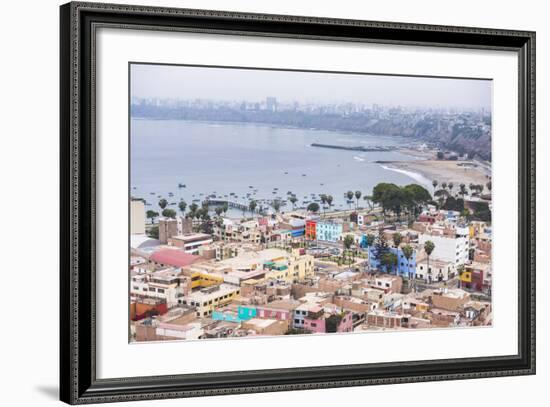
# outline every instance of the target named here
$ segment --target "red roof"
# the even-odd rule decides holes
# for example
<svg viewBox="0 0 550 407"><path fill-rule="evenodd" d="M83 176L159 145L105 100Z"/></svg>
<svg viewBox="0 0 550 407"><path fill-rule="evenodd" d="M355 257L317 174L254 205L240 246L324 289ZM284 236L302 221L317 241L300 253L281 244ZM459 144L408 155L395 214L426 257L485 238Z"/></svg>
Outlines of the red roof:
<svg viewBox="0 0 550 407"><path fill-rule="evenodd" d="M188 266L203 258L199 256L186 253L180 250L168 249L161 249L152 254L150 258L154 262L171 266L177 267L181 267Z"/></svg>

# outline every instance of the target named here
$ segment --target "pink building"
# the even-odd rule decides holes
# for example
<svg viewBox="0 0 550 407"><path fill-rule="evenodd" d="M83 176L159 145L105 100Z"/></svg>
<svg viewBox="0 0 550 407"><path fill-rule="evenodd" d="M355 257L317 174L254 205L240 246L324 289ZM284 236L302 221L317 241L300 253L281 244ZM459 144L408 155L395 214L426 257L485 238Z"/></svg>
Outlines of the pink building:
<svg viewBox="0 0 550 407"><path fill-rule="evenodd" d="M284 321L291 320L295 309L300 305L300 301L290 300L277 300L264 305L260 305L256 306L257 312L256 316L259 318L266 318L275 319L280 321Z"/></svg>
<svg viewBox="0 0 550 407"><path fill-rule="evenodd" d="M334 314L325 313L321 307L316 307L309 310L308 314L304 319L304 329L308 330L314 333L332 333L336 332L340 333L353 331L353 321L351 312L346 312L342 314L332 313Z"/></svg>

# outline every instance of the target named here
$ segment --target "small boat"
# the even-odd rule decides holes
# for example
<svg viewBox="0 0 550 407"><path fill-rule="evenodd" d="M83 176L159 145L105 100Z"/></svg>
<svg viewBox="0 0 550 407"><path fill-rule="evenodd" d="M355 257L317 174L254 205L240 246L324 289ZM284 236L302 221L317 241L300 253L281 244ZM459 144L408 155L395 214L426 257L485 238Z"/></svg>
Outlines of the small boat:
<svg viewBox="0 0 550 407"><path fill-rule="evenodd" d="M151 195L155 195L155 192L150 192Z"/></svg>
<svg viewBox="0 0 550 407"><path fill-rule="evenodd" d="M178 183L178 188L186 188L186 185L182 183Z"/></svg>
<svg viewBox="0 0 550 407"><path fill-rule="evenodd" d="M285 171L284 174L287 175L289 173Z"/></svg>
<svg viewBox="0 0 550 407"><path fill-rule="evenodd" d="M305 177L306 175L307 174L302 174L302 177Z"/></svg>

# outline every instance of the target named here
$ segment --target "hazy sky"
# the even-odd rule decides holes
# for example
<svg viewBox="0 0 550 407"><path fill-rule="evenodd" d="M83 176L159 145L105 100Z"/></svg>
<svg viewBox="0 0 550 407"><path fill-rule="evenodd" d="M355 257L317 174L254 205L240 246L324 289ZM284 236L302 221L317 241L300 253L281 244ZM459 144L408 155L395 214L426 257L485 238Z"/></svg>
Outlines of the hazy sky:
<svg viewBox="0 0 550 407"><path fill-rule="evenodd" d="M197 67L158 65L143 65L133 64L131 68L131 96L143 98L162 98L232 100L260 101L272 95L282 102L290 101L324 103L345 102L371 104L442 108L482 108L490 109L492 96L492 80L482 80L407 77L355 74L333 74L309 72L291 72L287 71Z"/></svg>

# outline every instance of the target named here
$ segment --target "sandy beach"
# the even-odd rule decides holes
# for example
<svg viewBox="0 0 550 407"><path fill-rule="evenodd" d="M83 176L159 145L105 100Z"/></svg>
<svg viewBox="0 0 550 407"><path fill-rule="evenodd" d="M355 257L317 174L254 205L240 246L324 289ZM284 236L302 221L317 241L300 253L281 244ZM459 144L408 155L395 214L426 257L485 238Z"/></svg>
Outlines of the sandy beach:
<svg viewBox="0 0 550 407"><path fill-rule="evenodd" d="M443 181L447 183L452 182L457 186L461 183L468 185L471 183L485 185L489 180L490 175L488 169L476 163L469 161L426 160L417 160L413 161L395 161L384 163L386 167L419 174L430 181L437 180L440 185Z"/></svg>

